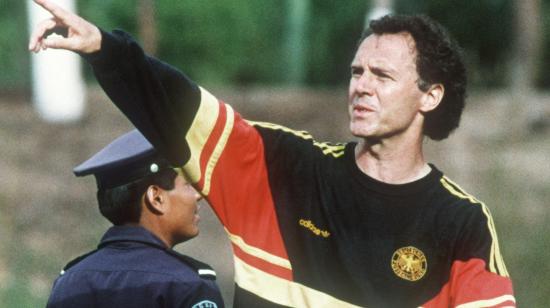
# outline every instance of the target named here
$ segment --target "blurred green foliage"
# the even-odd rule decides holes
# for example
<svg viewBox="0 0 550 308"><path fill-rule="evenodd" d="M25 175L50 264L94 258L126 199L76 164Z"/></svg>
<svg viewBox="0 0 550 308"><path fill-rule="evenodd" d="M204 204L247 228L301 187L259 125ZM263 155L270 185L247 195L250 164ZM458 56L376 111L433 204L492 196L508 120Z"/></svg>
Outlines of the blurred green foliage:
<svg viewBox="0 0 550 308"><path fill-rule="evenodd" d="M27 48L27 22L26 18L14 18L14 16L25 16L26 1L1 1L0 6L0 89L11 91L23 87L30 79L30 72L29 67L30 59L26 52Z"/></svg>
<svg viewBox="0 0 550 308"><path fill-rule="evenodd" d="M365 26L365 18L369 7L366 1L346 1L345 7L340 1L326 1L319 0L313 1L311 22L309 26L309 50L305 53L311 59L308 63L308 69L307 82L320 85L335 84L347 84L350 74L350 64L354 55L357 43Z"/></svg>
<svg viewBox="0 0 550 308"><path fill-rule="evenodd" d="M81 16L102 28L106 30L111 30L114 28L118 28L125 29L129 31L135 31L137 22L136 17L136 0L79 0L77 3L77 8Z"/></svg>
<svg viewBox="0 0 550 308"><path fill-rule="evenodd" d="M543 44L541 52L542 54L540 58L538 68L539 68L538 73L537 85L542 88L550 88L550 76L548 73L550 70L550 36L546 34L549 32L550 26L550 0L542 0L542 15L543 30Z"/></svg>
<svg viewBox="0 0 550 308"><path fill-rule="evenodd" d="M465 59L470 69L470 80L472 84L486 87L505 86L508 66L508 61L510 57L513 28L513 21L512 8L513 0L452 1L444 1L422 0L414 1L398 0L396 10L405 13L422 13L430 16L446 26L453 36L465 50Z"/></svg>
<svg viewBox="0 0 550 308"><path fill-rule="evenodd" d="M268 0L258 1L235 0L231 1L174 1L155 1L159 42L158 57L183 69L190 75L204 83L220 83L237 85L255 83L284 83L288 60L285 48L289 34L288 17L289 1ZM448 1L424 0L415 1L395 0L395 8L398 13L424 13L443 23L464 47L473 86L498 87L506 85L506 81L512 37L512 0ZM348 0L345 5L336 1L309 0L309 10L306 26L306 38L300 43L305 59L305 83L309 85L341 85L346 83L348 78L348 65L365 22L365 17L370 2L362 0ZM27 89L29 82L29 56L24 52L27 38L21 29L27 29L26 19L12 16L25 16L25 1L3 1L0 13L0 64L3 72L0 76L0 89L13 88ZM136 0L79 0L78 7L80 14L107 30L122 28L137 37ZM545 73L550 67L550 48L543 48L538 85L546 87L550 85L550 77ZM550 11L550 0L542 0L544 29L550 29L550 14L543 13ZM544 47L550 47L550 41L546 39Z"/></svg>
<svg viewBox="0 0 550 308"><path fill-rule="evenodd" d="M159 42L159 57L178 67L184 68L187 73L197 79L216 83L229 82L237 83L260 82L276 82L281 79L279 66L281 54L283 23L284 2L275 0L251 1L241 0L231 1L165 1L157 2L157 7Z"/></svg>

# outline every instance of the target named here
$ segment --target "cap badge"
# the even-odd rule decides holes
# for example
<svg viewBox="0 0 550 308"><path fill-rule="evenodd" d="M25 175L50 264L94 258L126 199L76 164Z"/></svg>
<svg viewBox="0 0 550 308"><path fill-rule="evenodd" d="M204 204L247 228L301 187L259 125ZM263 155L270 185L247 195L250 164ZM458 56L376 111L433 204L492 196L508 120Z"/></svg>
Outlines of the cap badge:
<svg viewBox="0 0 550 308"><path fill-rule="evenodd" d="M157 173L159 171L159 167L156 163L152 163L150 166L150 171L153 173Z"/></svg>

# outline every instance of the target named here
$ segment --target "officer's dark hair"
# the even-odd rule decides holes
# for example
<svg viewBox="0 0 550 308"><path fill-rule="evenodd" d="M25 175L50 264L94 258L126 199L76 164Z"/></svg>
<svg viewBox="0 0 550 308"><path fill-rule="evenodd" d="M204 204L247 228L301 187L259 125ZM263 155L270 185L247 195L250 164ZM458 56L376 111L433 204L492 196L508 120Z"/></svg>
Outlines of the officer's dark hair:
<svg viewBox="0 0 550 308"><path fill-rule="evenodd" d="M149 186L156 185L166 190L172 190L175 186L175 179L178 173L171 168L161 170L157 173L126 184L111 188L98 188L97 197L100 213L115 225L121 225L129 223L138 223L141 216L141 198Z"/></svg>
<svg viewBox="0 0 550 308"><path fill-rule="evenodd" d="M445 90L442 100L436 109L426 113L423 130L423 134L434 140L441 140L447 138L452 131L459 126L460 118L465 104L467 79L465 66L462 57L460 48L441 25L430 18L422 15L387 15L379 19L371 21L367 30L362 35L359 44L367 37L372 34L380 35L385 34L394 34L402 32L409 33L415 41L416 51L416 68L420 79L416 82L421 91L426 92L432 84L441 83Z"/></svg>

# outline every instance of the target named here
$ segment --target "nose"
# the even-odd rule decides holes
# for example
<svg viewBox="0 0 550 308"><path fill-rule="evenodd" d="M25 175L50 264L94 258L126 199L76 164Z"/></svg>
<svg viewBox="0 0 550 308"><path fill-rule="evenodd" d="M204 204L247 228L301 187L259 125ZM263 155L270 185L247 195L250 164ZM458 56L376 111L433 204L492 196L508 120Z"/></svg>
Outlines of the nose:
<svg viewBox="0 0 550 308"><path fill-rule="evenodd" d="M199 193L195 187L193 187L193 190L195 195L195 199L198 201L202 200L203 198L203 196Z"/></svg>
<svg viewBox="0 0 550 308"><path fill-rule="evenodd" d="M365 71L360 77L355 80L355 92L360 95L366 95L370 96L373 95L373 89L374 81L371 74L367 71Z"/></svg>

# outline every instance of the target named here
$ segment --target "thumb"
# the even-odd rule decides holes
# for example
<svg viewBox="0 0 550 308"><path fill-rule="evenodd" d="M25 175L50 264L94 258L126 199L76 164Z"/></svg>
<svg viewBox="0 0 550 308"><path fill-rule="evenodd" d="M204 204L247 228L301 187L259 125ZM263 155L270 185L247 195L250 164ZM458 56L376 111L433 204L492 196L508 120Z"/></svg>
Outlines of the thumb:
<svg viewBox="0 0 550 308"><path fill-rule="evenodd" d="M43 44L42 44L44 48L60 49L64 49L74 51L74 43L70 38L66 38L59 35L49 35L46 39L43 40Z"/></svg>

